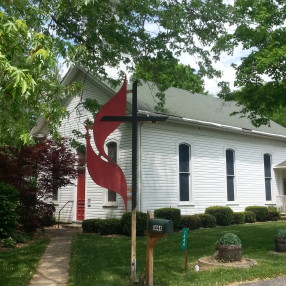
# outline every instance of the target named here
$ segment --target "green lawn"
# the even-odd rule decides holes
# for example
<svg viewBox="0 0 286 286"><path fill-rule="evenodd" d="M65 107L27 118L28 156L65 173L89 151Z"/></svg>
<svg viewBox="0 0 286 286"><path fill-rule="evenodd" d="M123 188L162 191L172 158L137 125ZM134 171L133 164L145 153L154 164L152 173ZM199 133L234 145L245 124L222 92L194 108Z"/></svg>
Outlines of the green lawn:
<svg viewBox="0 0 286 286"><path fill-rule="evenodd" d="M49 241L49 238L43 238L32 243L28 246L21 248L17 248L0 252L0 286L26 286L29 282L33 275L36 269L38 263Z"/></svg>
<svg viewBox="0 0 286 286"><path fill-rule="evenodd" d="M163 239L156 245L154 253L154 285L163 286L194 285L198 286L211 285L226 285L232 282L236 282L273 277L277 277L282 275L286 275L286 256L269 254L268 251L274 249L274 243L273 236L277 229L286 226L286 222L270 222L266 223L247 224L191 231L189 235L189 270L184 274L183 254L180 249L181 233L175 233ZM108 285L129 285L130 265L130 238L124 237L113 238L90 234L78 234L74 239L72 244L70 268L69 286ZM238 235L242 239L244 257L255 259L259 265L248 269L215 269L197 272L194 271L194 266L198 258L205 256L211 256L214 252L214 244L225 232L232 232ZM144 273L145 265L145 257L146 237L139 237L137 240L137 276Z"/></svg>

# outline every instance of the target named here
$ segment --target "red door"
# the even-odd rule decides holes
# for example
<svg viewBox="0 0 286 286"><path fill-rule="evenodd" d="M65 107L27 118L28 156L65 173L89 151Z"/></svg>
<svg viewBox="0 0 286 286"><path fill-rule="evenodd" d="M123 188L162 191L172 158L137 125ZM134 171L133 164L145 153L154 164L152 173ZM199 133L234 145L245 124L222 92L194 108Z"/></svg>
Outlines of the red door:
<svg viewBox="0 0 286 286"><path fill-rule="evenodd" d="M84 173L83 171L78 174L77 193L77 220L82 221L84 220L85 200L85 171Z"/></svg>

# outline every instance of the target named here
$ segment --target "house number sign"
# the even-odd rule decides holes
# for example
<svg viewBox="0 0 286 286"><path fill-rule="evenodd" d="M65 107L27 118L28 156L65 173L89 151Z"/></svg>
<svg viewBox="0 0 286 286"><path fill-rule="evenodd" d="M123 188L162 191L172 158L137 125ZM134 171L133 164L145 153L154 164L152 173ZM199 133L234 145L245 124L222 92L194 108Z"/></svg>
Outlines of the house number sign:
<svg viewBox="0 0 286 286"><path fill-rule="evenodd" d="M153 230L156 231L162 232L163 230L163 229L162 225L153 225Z"/></svg>

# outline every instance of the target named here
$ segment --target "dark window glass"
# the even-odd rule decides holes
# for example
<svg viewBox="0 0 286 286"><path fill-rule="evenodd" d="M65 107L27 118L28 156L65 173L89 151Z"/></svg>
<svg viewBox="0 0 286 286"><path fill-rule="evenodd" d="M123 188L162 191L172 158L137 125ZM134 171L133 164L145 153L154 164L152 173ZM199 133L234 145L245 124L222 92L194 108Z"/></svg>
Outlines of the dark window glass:
<svg viewBox="0 0 286 286"><path fill-rule="evenodd" d="M180 173L180 201L189 201L189 173Z"/></svg>
<svg viewBox="0 0 286 286"><path fill-rule="evenodd" d="M227 175L234 175L234 151L229 149L227 150L226 151L226 159L227 171Z"/></svg>
<svg viewBox="0 0 286 286"><path fill-rule="evenodd" d="M108 154L109 157L116 163L117 163L117 144L115 142L111 142L107 144ZM108 190L108 202L116 202L116 192L112 191L113 190Z"/></svg>
<svg viewBox="0 0 286 286"><path fill-rule="evenodd" d="M264 166L265 184L265 192L267 202L272 200L271 189L271 155L267 154L264 154Z"/></svg>
<svg viewBox="0 0 286 286"><path fill-rule="evenodd" d="M180 201L189 201L190 183L190 146L185 144L180 144L179 147L179 175Z"/></svg>
<svg viewBox="0 0 286 286"><path fill-rule="evenodd" d="M235 159L234 154L235 154L233 150L229 149L227 149L226 152L226 164L227 182L227 200L230 201L234 201L234 196L235 190L234 186L235 180L235 174L234 161Z"/></svg>
<svg viewBox="0 0 286 286"><path fill-rule="evenodd" d="M265 177L271 177L271 158L269 154L264 154L264 169Z"/></svg>
<svg viewBox="0 0 286 286"><path fill-rule="evenodd" d="M180 172L189 172L190 153L190 147L188 145L182 144L179 147L179 162Z"/></svg>
<svg viewBox="0 0 286 286"><path fill-rule="evenodd" d="M234 177L230 176L228 176L227 179L227 200L230 201L234 201Z"/></svg>
<svg viewBox="0 0 286 286"><path fill-rule="evenodd" d="M271 178L266 178L265 181L265 185L266 199L267 201L271 201L272 197L271 196Z"/></svg>

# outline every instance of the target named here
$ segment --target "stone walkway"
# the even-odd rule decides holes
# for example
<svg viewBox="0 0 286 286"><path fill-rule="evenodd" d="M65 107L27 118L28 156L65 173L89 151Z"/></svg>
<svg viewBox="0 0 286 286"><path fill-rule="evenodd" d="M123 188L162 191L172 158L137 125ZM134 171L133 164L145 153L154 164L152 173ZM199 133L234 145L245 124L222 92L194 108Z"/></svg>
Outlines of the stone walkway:
<svg viewBox="0 0 286 286"><path fill-rule="evenodd" d="M68 272L69 262L71 241L74 234L82 229L58 229L46 229L46 233L52 238L47 248L39 263L38 269L30 282L29 286L67 286Z"/></svg>

